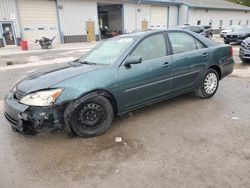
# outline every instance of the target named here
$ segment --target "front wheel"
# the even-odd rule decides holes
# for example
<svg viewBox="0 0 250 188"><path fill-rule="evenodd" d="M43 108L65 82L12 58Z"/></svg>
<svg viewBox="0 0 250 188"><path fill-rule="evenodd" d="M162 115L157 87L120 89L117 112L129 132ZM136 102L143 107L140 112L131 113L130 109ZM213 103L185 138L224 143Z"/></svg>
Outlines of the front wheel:
<svg viewBox="0 0 250 188"><path fill-rule="evenodd" d="M209 69L205 75L197 92L196 91L197 96L204 99L211 98L216 92L218 88L219 84L219 77L217 71L216 71L213 69Z"/></svg>
<svg viewBox="0 0 250 188"><path fill-rule="evenodd" d="M99 96L85 100L84 98L76 101L71 104L66 108L64 116L68 119L69 119L69 123L72 130L75 134L81 137L92 137L100 135L107 131L110 126L111 126L113 119L114 114L112 105L108 99L102 96Z"/></svg>

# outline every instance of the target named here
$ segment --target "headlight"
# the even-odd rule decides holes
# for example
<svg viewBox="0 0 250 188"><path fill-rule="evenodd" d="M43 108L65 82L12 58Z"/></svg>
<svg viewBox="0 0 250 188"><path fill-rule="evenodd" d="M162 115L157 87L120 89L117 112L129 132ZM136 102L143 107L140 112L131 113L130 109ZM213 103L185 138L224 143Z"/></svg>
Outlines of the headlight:
<svg viewBox="0 0 250 188"><path fill-rule="evenodd" d="M59 97L63 90L61 89L52 89L54 90L49 90L41 91L29 94L23 97L20 101L20 103L31 106L48 106L53 105L58 97Z"/></svg>

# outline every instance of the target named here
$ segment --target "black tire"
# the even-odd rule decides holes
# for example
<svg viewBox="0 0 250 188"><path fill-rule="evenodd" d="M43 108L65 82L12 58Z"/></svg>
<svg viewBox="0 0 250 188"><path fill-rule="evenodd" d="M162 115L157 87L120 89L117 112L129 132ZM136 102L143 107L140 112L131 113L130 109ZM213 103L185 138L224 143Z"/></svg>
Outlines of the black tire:
<svg viewBox="0 0 250 188"><path fill-rule="evenodd" d="M217 91L219 84L219 77L217 71L213 69L209 69L202 80L199 88L196 93L197 96L203 99L207 99L212 97ZM214 79L216 79L216 85L215 82L213 86L212 84L211 87L207 88L208 89L204 88L210 83L207 83L209 78L212 77ZM209 90L210 88L211 90ZM212 86L212 89L211 88Z"/></svg>
<svg viewBox="0 0 250 188"><path fill-rule="evenodd" d="M114 115L114 111L112 105L108 99L102 96L95 96L95 97L87 99L84 97L80 99L75 101L66 107L64 114L64 118L67 125L68 124L73 132L74 133L79 136L84 138L98 136L104 133L108 130L112 123Z"/></svg>

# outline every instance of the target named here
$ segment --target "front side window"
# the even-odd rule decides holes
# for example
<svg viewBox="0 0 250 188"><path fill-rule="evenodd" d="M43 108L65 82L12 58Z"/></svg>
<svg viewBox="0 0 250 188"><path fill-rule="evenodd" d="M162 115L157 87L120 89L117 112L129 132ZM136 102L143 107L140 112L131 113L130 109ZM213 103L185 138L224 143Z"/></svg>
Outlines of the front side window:
<svg viewBox="0 0 250 188"><path fill-rule="evenodd" d="M177 32L176 33L172 32L170 33L169 34L169 38L172 45L173 53L176 54L191 51L204 48L205 46L199 41L193 37L185 33Z"/></svg>
<svg viewBox="0 0 250 188"><path fill-rule="evenodd" d="M159 34L155 35L148 37L141 42L136 48L131 55L132 56L140 56L142 59L144 61L157 58L166 56L166 46L164 34Z"/></svg>

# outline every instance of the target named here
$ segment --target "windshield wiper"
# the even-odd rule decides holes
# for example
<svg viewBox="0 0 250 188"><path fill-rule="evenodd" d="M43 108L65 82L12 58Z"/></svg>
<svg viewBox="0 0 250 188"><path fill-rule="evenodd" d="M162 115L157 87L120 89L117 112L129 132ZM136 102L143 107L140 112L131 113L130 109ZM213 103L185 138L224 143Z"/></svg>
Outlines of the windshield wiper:
<svg viewBox="0 0 250 188"><path fill-rule="evenodd" d="M96 65L96 63L88 61L79 61L79 63L84 64L92 65Z"/></svg>

